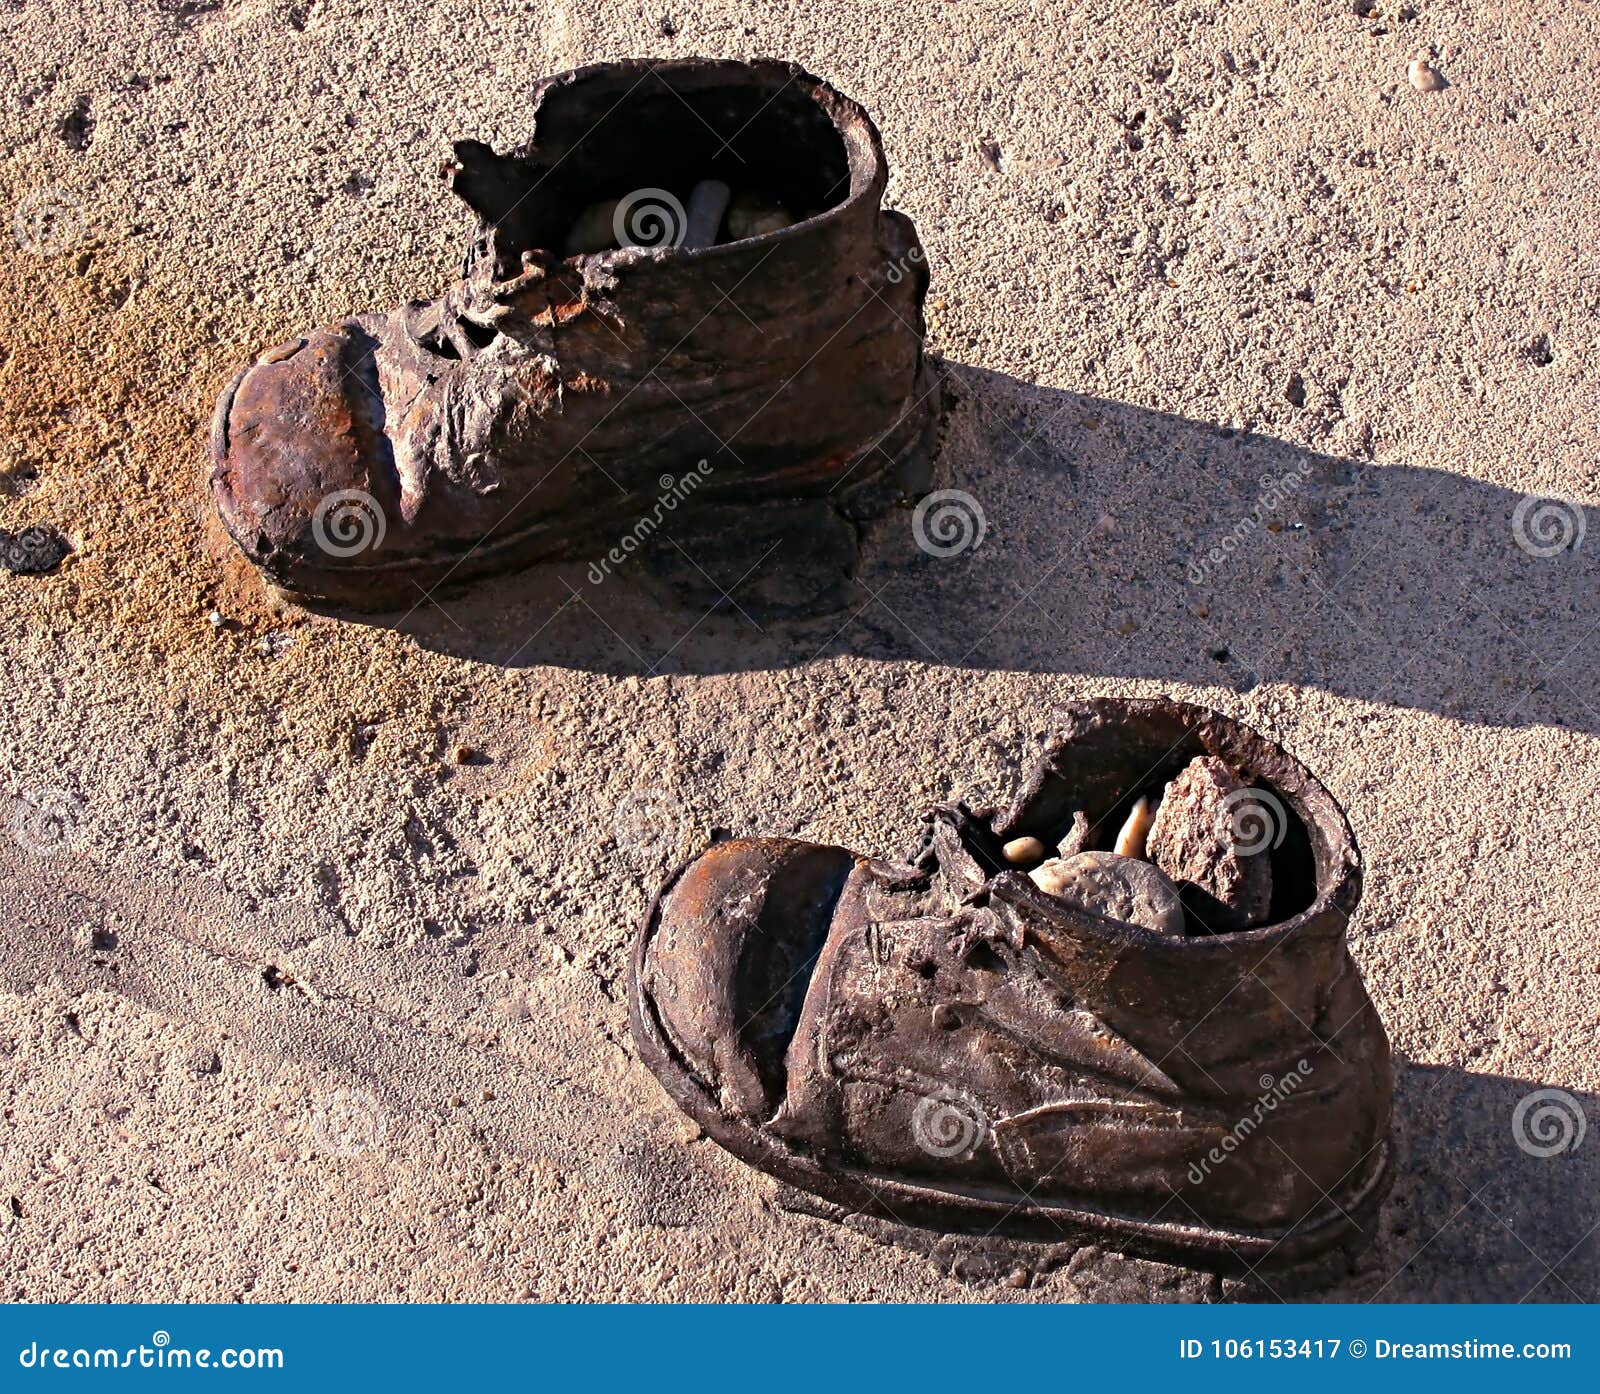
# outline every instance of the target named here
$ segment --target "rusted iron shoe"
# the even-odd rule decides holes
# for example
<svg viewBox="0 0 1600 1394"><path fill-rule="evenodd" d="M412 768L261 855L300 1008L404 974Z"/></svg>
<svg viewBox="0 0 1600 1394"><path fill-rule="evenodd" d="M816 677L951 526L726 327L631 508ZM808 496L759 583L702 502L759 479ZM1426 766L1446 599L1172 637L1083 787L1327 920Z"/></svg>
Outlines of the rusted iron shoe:
<svg viewBox="0 0 1600 1394"><path fill-rule="evenodd" d="M922 352L926 264L911 221L880 206L887 172L878 132L863 108L792 64L694 61L601 64L543 80L532 92L533 140L503 156L475 141L458 143L447 177L481 221L459 280L438 299L357 317L266 351L240 372L218 401L211 436L214 499L233 540L274 582L317 598L370 609L413 604L422 590L552 557L600 558L738 504L813 519L819 505L847 531L915 487L924 469L937 406ZM720 186L739 190L722 233ZM622 244L566 256L575 239Z"/></svg>
<svg viewBox="0 0 1600 1394"><path fill-rule="evenodd" d="M1390 1058L1385 1032L1346 948L1346 926L1359 898L1362 864L1339 804L1303 766L1265 737L1213 711L1169 701L1106 700L1076 705L1010 807L997 815L947 805L929 815L923 843L903 865L789 839L738 840L714 845L672 876L644 921L632 963L631 1022L642 1056L673 1098L715 1140L748 1163L850 1210L950 1232L1101 1245L1223 1272L1302 1264L1338 1246L1352 1253L1368 1236L1389 1180ZM1197 755L1218 755L1254 789L1275 879L1270 924L1215 934L1194 917L1183 935L1160 933L1087 913L1042 892L1003 856L1005 844L1030 836L1046 845L1082 811L1093 827L1115 829L1138 796L1160 788Z"/></svg>

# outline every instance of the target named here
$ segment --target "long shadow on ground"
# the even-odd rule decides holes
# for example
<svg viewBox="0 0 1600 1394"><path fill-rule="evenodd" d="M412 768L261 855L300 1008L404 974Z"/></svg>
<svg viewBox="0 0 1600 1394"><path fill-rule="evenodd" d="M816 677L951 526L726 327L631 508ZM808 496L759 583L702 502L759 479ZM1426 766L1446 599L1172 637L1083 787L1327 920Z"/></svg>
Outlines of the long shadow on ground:
<svg viewBox="0 0 1600 1394"><path fill-rule="evenodd" d="M422 597L408 613L363 621L401 628L426 646L496 666L560 665L619 674L708 673L794 666L841 653L956 667L1230 684L1288 683L1492 725L1548 724L1600 732L1599 537L1586 538L1594 510L1564 499L1532 499L1439 469L1373 463L1315 453L1279 440L957 366L948 368L949 417L932 498L920 512L901 508L867 527L851 603L826 613L774 621L765 617L794 569L798 595L831 560L784 553L783 505L751 521L759 540L728 527L700 536L685 518L671 519L652 545L666 551L687 588L666 592L637 555L602 573L584 563L544 566L459 593ZM635 520L618 517L619 539Z"/></svg>

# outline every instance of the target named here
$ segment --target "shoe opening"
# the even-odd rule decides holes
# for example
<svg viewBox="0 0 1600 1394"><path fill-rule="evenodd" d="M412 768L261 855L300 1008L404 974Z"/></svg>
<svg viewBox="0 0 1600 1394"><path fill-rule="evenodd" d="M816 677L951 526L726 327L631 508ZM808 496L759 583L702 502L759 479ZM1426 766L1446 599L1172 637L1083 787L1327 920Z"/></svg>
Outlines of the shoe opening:
<svg viewBox="0 0 1600 1394"><path fill-rule="evenodd" d="M673 247L684 245L696 186L712 180L726 185L732 200L705 245L735 241L814 217L846 200L851 190L851 164L843 135L808 85L761 70L742 71L732 66L723 81L670 67L646 71L618 88L612 82L588 80L551 91L539 112L536 143L529 151L502 157L477 142L458 143L452 185L495 230L498 257L509 269L525 251L559 257L616 246Z"/></svg>
<svg viewBox="0 0 1600 1394"><path fill-rule="evenodd" d="M1344 870L1337 850L1302 817L1298 800L1283 787L1297 767L1287 755L1245 727L1197 719L1212 714L1175 707L1153 711L1130 704L1128 719L1091 726L1061 746L1018 803L995 820L996 839L1038 838L1051 857L1079 826L1074 850L1110 851L1140 798L1157 810L1170 785L1199 756L1219 758L1244 786L1224 800L1234 840L1250 854L1269 858L1271 899L1266 912L1246 927L1256 929L1285 922L1313 906L1326 881ZM1228 915L1200 886L1179 881L1188 936L1222 934Z"/></svg>
<svg viewBox="0 0 1600 1394"><path fill-rule="evenodd" d="M766 905L737 968L734 986L735 1009L743 1025L741 1045L748 1051L773 1107L782 1098L787 1082L786 1057L846 879L853 866L853 858L829 848L799 858L772 879Z"/></svg>

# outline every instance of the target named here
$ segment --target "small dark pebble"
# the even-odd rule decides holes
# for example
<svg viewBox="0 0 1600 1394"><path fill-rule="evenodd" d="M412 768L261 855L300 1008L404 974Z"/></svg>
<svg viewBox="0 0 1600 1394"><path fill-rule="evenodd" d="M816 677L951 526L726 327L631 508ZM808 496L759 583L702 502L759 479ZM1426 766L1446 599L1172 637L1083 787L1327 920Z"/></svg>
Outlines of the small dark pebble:
<svg viewBox="0 0 1600 1394"><path fill-rule="evenodd" d="M57 134L68 149L78 153L86 150L91 142L95 125L91 112L90 98L84 93L76 97L72 106L57 123Z"/></svg>
<svg viewBox="0 0 1600 1394"><path fill-rule="evenodd" d="M47 526L33 526L14 534L0 528L0 567L14 574L44 574L53 571L73 549L60 532Z"/></svg>

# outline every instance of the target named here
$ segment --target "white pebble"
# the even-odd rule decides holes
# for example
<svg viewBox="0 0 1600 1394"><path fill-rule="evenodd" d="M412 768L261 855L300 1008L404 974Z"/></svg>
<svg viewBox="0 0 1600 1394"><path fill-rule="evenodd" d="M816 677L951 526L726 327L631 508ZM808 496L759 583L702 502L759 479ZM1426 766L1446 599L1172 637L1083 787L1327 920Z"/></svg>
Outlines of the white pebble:
<svg viewBox="0 0 1600 1394"><path fill-rule="evenodd" d="M1113 851L1120 856L1142 859L1146 858L1146 844L1150 828L1154 820L1154 809L1148 797L1140 797L1132 807L1114 845Z"/></svg>
<svg viewBox="0 0 1600 1394"><path fill-rule="evenodd" d="M687 212L683 246L690 249L708 247L714 245L731 197L731 188L725 183L716 179L697 182L691 191Z"/></svg>
<svg viewBox="0 0 1600 1394"><path fill-rule="evenodd" d="M1411 85L1418 90L1426 92L1441 90L1446 84L1444 77L1426 61L1416 58L1408 65L1407 74Z"/></svg>
<svg viewBox="0 0 1600 1394"><path fill-rule="evenodd" d="M1049 861L1028 874L1041 891L1085 911L1164 934L1183 936L1186 917L1176 888L1162 872L1147 862L1103 852L1084 852L1070 858Z"/></svg>
<svg viewBox="0 0 1600 1394"><path fill-rule="evenodd" d="M592 203L583 209L567 234L564 249L565 256L582 255L616 248L615 218L620 200L612 199Z"/></svg>
<svg viewBox="0 0 1600 1394"><path fill-rule="evenodd" d="M1008 841L1002 848L1002 854L1007 862L1016 865L1032 865L1044 860L1046 849L1041 840L1035 837L1027 836Z"/></svg>
<svg viewBox="0 0 1600 1394"><path fill-rule="evenodd" d="M729 239L737 241L781 230L794 224L795 218L783 205L746 191L734 198L727 212L727 230Z"/></svg>

